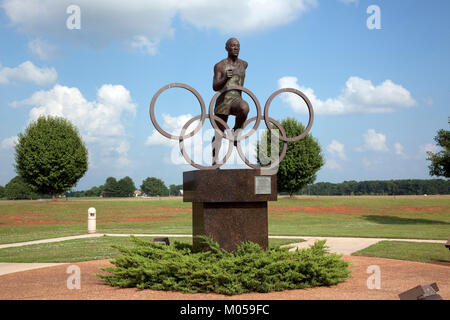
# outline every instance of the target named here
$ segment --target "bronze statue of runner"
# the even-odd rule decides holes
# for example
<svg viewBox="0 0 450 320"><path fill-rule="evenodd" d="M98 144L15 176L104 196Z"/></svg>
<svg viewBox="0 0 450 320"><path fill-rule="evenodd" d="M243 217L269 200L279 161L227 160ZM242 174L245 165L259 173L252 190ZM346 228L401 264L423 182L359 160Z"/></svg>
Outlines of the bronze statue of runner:
<svg viewBox="0 0 450 320"><path fill-rule="evenodd" d="M219 91L229 86L236 85L244 87L245 71L249 63L238 58L240 50L240 42L235 38L230 38L226 43L225 48L228 53L228 57L217 63L214 67L213 87L214 91ZM215 105L214 114L227 122L230 114L236 116L233 132L242 129L243 125L247 118L249 111L249 106L247 102L243 100L241 91L237 90L231 90L222 94L217 100ZM213 165L216 164L222 140L222 136L216 132L212 142L212 147ZM224 131L224 126L218 123L220 130Z"/></svg>

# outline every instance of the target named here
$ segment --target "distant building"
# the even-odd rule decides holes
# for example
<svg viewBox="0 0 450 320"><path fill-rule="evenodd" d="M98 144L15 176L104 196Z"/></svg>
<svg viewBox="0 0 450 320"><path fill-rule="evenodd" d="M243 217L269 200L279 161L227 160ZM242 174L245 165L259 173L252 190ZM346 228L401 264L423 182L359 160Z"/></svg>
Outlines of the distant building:
<svg viewBox="0 0 450 320"><path fill-rule="evenodd" d="M143 193L139 190L135 190L134 193L134 197L140 197L142 194Z"/></svg>

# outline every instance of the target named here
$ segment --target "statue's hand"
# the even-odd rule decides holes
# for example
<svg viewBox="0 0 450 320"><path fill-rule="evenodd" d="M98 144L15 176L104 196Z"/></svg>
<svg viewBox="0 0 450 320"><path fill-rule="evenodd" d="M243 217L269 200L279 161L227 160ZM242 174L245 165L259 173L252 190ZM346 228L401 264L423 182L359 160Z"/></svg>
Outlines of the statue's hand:
<svg viewBox="0 0 450 320"><path fill-rule="evenodd" d="M233 70L229 69L230 70L226 70L226 74L227 78L231 78L233 75Z"/></svg>

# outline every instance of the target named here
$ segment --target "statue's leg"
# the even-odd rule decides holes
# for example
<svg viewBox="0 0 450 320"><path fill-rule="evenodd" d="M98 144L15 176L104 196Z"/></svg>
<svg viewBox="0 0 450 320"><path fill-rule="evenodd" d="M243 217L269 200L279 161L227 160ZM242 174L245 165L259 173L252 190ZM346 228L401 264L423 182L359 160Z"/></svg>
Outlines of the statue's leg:
<svg viewBox="0 0 450 320"><path fill-rule="evenodd" d="M243 129L243 125L247 118L249 111L249 106L247 102L242 99L235 99L232 104L231 107L230 112L231 114L236 116L235 123L233 130Z"/></svg>
<svg viewBox="0 0 450 320"><path fill-rule="evenodd" d="M218 161L219 152L221 147L222 141L222 137L219 131L218 133L216 128L215 133L213 138L212 141L212 165L215 165ZM228 115L218 114L215 115L220 118L226 123L228 119ZM217 121L216 123L218 128L219 128L222 133L225 131L225 127L221 123Z"/></svg>

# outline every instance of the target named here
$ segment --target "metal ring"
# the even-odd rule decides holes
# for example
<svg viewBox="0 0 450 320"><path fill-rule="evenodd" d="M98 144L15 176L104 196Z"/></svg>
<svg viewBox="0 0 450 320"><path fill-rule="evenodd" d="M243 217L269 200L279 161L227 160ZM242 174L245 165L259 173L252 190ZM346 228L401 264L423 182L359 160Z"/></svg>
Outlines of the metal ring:
<svg viewBox="0 0 450 320"><path fill-rule="evenodd" d="M268 166L260 166L250 163L250 162L243 153L240 142L238 139L237 146L238 154L245 163L246 164L252 168L257 169L265 170L269 170L274 168L278 166L284 158L286 154L287 150L287 141L283 141L283 148L281 154L277 160L277 161ZM271 122L281 131L281 135L286 138L286 133L284 129L279 122L269 117L269 121ZM245 128L250 122L254 121L258 117L254 117L249 119L245 122L244 123L243 127ZM273 132L273 128L269 128L270 132ZM278 137L278 134L274 134L274 135Z"/></svg>
<svg viewBox="0 0 450 320"><path fill-rule="evenodd" d="M211 124L215 130L219 131L221 136L234 142L237 137L234 137L232 134L229 138L223 134L223 132L218 128L214 118L210 116L213 115L216 101L220 95L228 91L233 90L237 90L242 91L248 94L251 98L255 104L257 111L257 120L255 124L251 130L247 134L242 137L238 138L239 140L245 139L252 135L257 129L261 120L261 109L260 104L258 100L254 94L248 89L241 86L230 86L221 90L214 95L210 103L209 108L209 112L210 120Z"/></svg>
<svg viewBox="0 0 450 320"><path fill-rule="evenodd" d="M201 128L207 115L205 109L205 104L202 98L198 92L193 88L188 85L180 83L171 83L161 88L157 92L153 97L150 104L150 117L153 124L158 131L164 136L170 139L176 140L180 140L185 139L191 137L197 133ZM194 131L189 134L185 136L184 135L178 136L172 135L163 130L158 124L154 113L154 109L156 101L160 94L164 91L173 87L177 87L185 89L189 91L195 95L200 104L201 110L200 122L198 126L194 130Z"/></svg>
<svg viewBox="0 0 450 320"><path fill-rule="evenodd" d="M293 138L283 137L279 137L279 139L285 142L294 142L303 139L307 135L311 128L313 123L314 117L314 113L312 105L310 101L305 94L300 91L296 89L290 88L284 88L275 92L270 96L265 105L264 112L264 120L268 129L270 130L270 123L268 115L270 105L273 99L278 95L282 93L289 92L296 94L302 98L306 103L308 107L309 113L309 121L305 131L298 136Z"/></svg>
<svg viewBox="0 0 450 320"><path fill-rule="evenodd" d="M223 160L211 166L203 166L196 163L188 156L185 150L184 145L184 139L180 139L179 142L180 149L183 156L188 163L198 169L208 170L217 169L224 165L231 155L233 150L233 144L229 142L229 146L228 151ZM201 118L199 114L198 116L191 118L183 127L181 131L182 136L187 129L191 123ZM215 117L224 125L226 131L232 135L231 130L225 121L214 115L212 116ZM209 119L209 114L205 116Z"/></svg>
<svg viewBox="0 0 450 320"><path fill-rule="evenodd" d="M238 153L242 160L249 166L255 169L271 171L275 167L279 165L286 155L288 142L294 142L303 139L308 133L312 126L314 118L314 113L312 105L307 96L297 89L289 88L284 88L275 92L270 96L265 105L263 117L261 115L261 108L259 102L254 94L249 90L240 86L231 86L221 90L214 95L209 106L209 113L206 115L204 101L198 92L190 86L180 83L172 83L161 88L153 97L150 106L150 117L153 124L160 134L170 139L178 140L181 152L186 161L193 166L199 169L216 169L221 167L230 158L233 148L233 144L229 142L229 147L227 153L222 161L210 166L203 166L196 163L190 159L184 148L184 140L193 136L200 130L203 125L205 119L209 118L212 126L222 137L232 142L236 141ZM201 114L192 118L183 126L180 136L171 135L162 129L158 124L155 117L154 110L155 104L157 99L162 92L173 87L178 87L186 89L195 95L200 104L201 110ZM303 133L296 137L292 138L288 138L284 129L277 121L268 116L269 108L272 101L278 94L289 92L294 93L301 97L307 104L309 112L309 121L307 126ZM236 137L232 132L230 128L224 120L213 114L215 102L220 95L231 90L236 90L243 91L249 95L255 103L258 115L244 122L242 130L238 130ZM260 166L251 164L244 154L240 142L255 133L262 118L263 118L269 131L283 142L283 149L279 158L269 166ZM196 128L190 133L186 135L184 134L190 124L200 119L200 121ZM246 134L242 136L243 129L253 120L256 120L255 124L251 130ZM273 123L281 132L281 137L271 127L270 123ZM217 120L223 125L227 134L223 131L219 129L216 122Z"/></svg>

